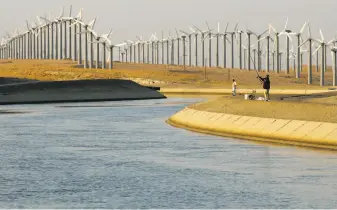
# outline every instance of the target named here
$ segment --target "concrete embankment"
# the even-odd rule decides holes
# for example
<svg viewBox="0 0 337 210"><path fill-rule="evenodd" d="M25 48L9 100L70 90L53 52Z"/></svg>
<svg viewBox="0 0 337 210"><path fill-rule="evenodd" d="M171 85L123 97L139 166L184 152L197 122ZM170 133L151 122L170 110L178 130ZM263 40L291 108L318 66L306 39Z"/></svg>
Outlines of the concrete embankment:
<svg viewBox="0 0 337 210"><path fill-rule="evenodd" d="M173 116L167 121L171 125L177 127L208 134L252 140L267 142L309 147L337 150L337 123L291 120L268 118L253 117L236 115L231 114L202 111L189 108L186 108Z"/></svg>
<svg viewBox="0 0 337 210"><path fill-rule="evenodd" d="M56 81L50 82L32 81L24 83L19 83L3 85L0 85L0 105L11 104L25 104L48 103L79 102L109 101L126 100L134 100L157 99L166 98L160 93L152 89L139 85L134 82L126 80L111 79L109 80L89 80L67 81Z"/></svg>

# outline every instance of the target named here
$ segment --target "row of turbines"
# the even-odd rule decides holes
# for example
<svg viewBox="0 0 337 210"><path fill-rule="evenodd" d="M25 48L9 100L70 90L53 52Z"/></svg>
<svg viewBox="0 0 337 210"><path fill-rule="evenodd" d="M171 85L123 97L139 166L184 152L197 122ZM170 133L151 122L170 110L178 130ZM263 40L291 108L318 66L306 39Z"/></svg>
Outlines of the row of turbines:
<svg viewBox="0 0 337 210"><path fill-rule="evenodd" d="M113 32L99 36L94 30L97 18L87 24L82 21L82 8L76 17L72 17L72 6L68 16L64 16L64 8L59 16L55 18L44 16L38 16L36 21L31 24L26 21L26 31L17 30L12 34L7 33L2 39L0 49L0 59L52 59L56 60L71 59L86 68L93 68L112 69L114 62L114 49L118 49L118 58L120 62L155 64L212 67L234 68L281 73L283 66L282 62L285 57L285 65L284 72L289 75L291 68L291 60L293 60L293 69L296 78L300 78L303 65L303 54L308 53L308 84L312 84L313 66L313 58L316 57L316 72L320 64L320 85L325 86L325 73L327 69L327 51L330 47L333 63L333 86L336 86L337 58L336 38L326 42L320 29L320 39L312 38L310 23L305 23L299 32L294 32L288 28L288 17L283 31L277 31L270 23L268 28L260 34L248 29L244 31L239 29L238 22L232 31L228 31L229 26L228 22L222 32L218 22L218 30L212 30L206 21L206 29L202 30L196 26L190 26L188 32L175 29L175 35L164 38L163 31L161 39L157 37L156 33L152 34L149 40L143 40L143 36L136 36L137 40L127 40L119 44L113 44L109 38ZM279 39L285 35L285 49L281 50L281 43ZM303 35L306 28L309 32L305 40ZM208 41L208 54L205 53ZM266 62L263 68L263 57ZM227 63L230 56L230 64ZM212 57L215 51L215 58ZM211 41L215 39L215 44ZM107 60L107 50L109 55ZM194 57L192 52L194 49Z"/></svg>
<svg viewBox="0 0 337 210"><path fill-rule="evenodd" d="M95 25L97 18L96 18L87 24L82 21L82 14L83 10L82 8L76 17L72 17L72 8L71 6L69 16L64 16L64 9L62 9L61 13L58 17L54 19L50 16L37 17L37 20L30 24L26 21L27 30L21 32L18 28L12 35L6 32L6 36L2 38L0 49L0 59L51 59L56 60L71 59L78 62L79 65L83 65L86 68L99 68L106 69L108 64L110 69L113 69L113 50L115 46L109 38L112 31L107 34L99 36L94 30ZM110 55L106 60L108 50Z"/></svg>
<svg viewBox="0 0 337 210"><path fill-rule="evenodd" d="M325 85L324 75L327 70L327 51L330 47L333 64L333 86L336 86L337 79L336 74L337 69L336 60L336 56L337 50L336 46L337 39L335 38L327 42L325 40L322 32L320 28L321 39L316 39L312 37L310 24L308 21L301 27L300 32L294 32L288 28L288 17L284 29L279 32L270 24L268 28L260 34L247 29L244 31L238 29L238 22L235 26L233 31L228 31L228 22L221 33L219 22L218 29L215 33L206 22L206 29L202 30L196 26L189 27L189 32L175 29L175 35L164 38L163 31L161 39L157 37L156 33L152 34L149 40L144 41L142 36L140 37L136 36L137 41L127 40L119 46L124 45L122 53L122 61L130 62L192 66L234 68L250 70L254 70L279 73L282 72L282 57L286 58L284 72L289 75L291 69L295 72L295 77L300 78L303 67L303 57L304 53L308 53L308 84L313 84L313 61L316 56L316 70L318 73L320 65L320 82L321 86ZM280 38L285 36L285 49L281 50L281 43ZM305 40L303 35L306 29L309 32ZM228 50L230 53L230 63L228 63ZM199 50L199 43L201 46L201 56ZM263 68L263 57L265 60L265 65ZM205 52L208 43L208 53ZM291 68L291 60L293 60L293 67ZM193 51L194 50L194 59L192 59ZM215 44L211 43L215 38ZM148 51L144 55L144 49ZM215 58L212 57L215 52ZM151 61L150 58L150 50L151 52Z"/></svg>

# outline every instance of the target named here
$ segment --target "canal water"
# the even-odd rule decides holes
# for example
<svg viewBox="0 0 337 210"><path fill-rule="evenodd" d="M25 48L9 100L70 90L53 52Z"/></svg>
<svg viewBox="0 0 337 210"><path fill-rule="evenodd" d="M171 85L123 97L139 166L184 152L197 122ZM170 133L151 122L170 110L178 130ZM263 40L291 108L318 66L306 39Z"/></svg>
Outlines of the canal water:
<svg viewBox="0 0 337 210"><path fill-rule="evenodd" d="M257 144L253 142L205 135L174 128L164 123L167 118L187 105L199 101L198 99L172 98L166 100L50 105L33 105L6 107L0 108L27 112L25 113L0 115L0 208L7 208L224 208L335 208L337 204L337 153L301 149L292 147Z"/></svg>

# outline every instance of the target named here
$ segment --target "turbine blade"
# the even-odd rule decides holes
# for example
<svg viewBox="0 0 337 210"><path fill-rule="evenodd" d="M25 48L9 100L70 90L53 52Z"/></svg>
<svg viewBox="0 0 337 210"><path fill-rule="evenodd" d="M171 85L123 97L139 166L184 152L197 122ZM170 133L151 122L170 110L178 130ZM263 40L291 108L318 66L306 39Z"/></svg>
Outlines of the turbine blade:
<svg viewBox="0 0 337 210"><path fill-rule="evenodd" d="M72 17L72 5L70 5L70 10L69 17Z"/></svg>
<svg viewBox="0 0 337 210"><path fill-rule="evenodd" d="M320 50L321 46L321 44L313 53L312 55L316 54L316 52L318 52Z"/></svg>
<svg viewBox="0 0 337 210"><path fill-rule="evenodd" d="M227 33L227 28L228 30L229 23L227 22L225 29L225 33Z"/></svg>
<svg viewBox="0 0 337 210"><path fill-rule="evenodd" d="M333 39L329 41L327 45L329 45L335 41L335 39Z"/></svg>
<svg viewBox="0 0 337 210"><path fill-rule="evenodd" d="M27 20L26 21L27 30L30 30L29 24Z"/></svg>
<svg viewBox="0 0 337 210"><path fill-rule="evenodd" d="M267 36L262 38L258 40L257 41L257 42L261 42L263 40L267 38Z"/></svg>
<svg viewBox="0 0 337 210"><path fill-rule="evenodd" d="M94 20L93 20L88 24L89 28L91 28L93 30L95 26L97 19L97 18L96 16Z"/></svg>
<svg viewBox="0 0 337 210"><path fill-rule="evenodd" d="M286 30L288 26L288 22L289 18L287 16L286 18L286 22L284 30Z"/></svg>
<svg viewBox="0 0 337 210"><path fill-rule="evenodd" d="M59 19L63 17L64 15L64 7L61 7L61 12L59 18Z"/></svg>
<svg viewBox="0 0 337 210"><path fill-rule="evenodd" d="M290 35L288 33L287 36L290 40L292 43L292 39Z"/></svg>
<svg viewBox="0 0 337 210"><path fill-rule="evenodd" d="M177 29L175 28L176 33L177 35L177 39L179 36L179 34Z"/></svg>
<svg viewBox="0 0 337 210"><path fill-rule="evenodd" d="M310 39L307 40L298 46L298 48L299 48L306 44L309 40Z"/></svg>
<svg viewBox="0 0 337 210"><path fill-rule="evenodd" d="M308 35L310 39L311 37L311 31L310 22L308 22Z"/></svg>
<svg viewBox="0 0 337 210"><path fill-rule="evenodd" d="M238 20L235 26L234 31L235 32L236 32L238 27L239 22Z"/></svg>
<svg viewBox="0 0 337 210"><path fill-rule="evenodd" d="M206 20L206 24L207 26L209 32L210 30L210 28Z"/></svg>
<svg viewBox="0 0 337 210"><path fill-rule="evenodd" d="M77 16L77 19L82 20L83 6L82 8L81 6L80 11Z"/></svg>
<svg viewBox="0 0 337 210"><path fill-rule="evenodd" d="M188 35L189 35L189 34L181 30L180 30L183 34Z"/></svg>
<svg viewBox="0 0 337 210"><path fill-rule="evenodd" d="M269 28L273 30L275 34L277 33L276 29L270 24L269 23Z"/></svg>
<svg viewBox="0 0 337 210"><path fill-rule="evenodd" d="M321 41L324 42L324 38L321 28L320 31Z"/></svg>
<svg viewBox="0 0 337 210"><path fill-rule="evenodd" d="M195 26L193 27L201 33L203 33L200 29Z"/></svg>
<svg viewBox="0 0 337 210"><path fill-rule="evenodd" d="M191 27L188 28L194 33L197 32Z"/></svg>
<svg viewBox="0 0 337 210"><path fill-rule="evenodd" d="M305 22L300 31L300 34L302 34L304 30L307 25L307 22Z"/></svg>
<svg viewBox="0 0 337 210"><path fill-rule="evenodd" d="M269 31L269 29L266 30L262 33L258 36L260 37L262 36Z"/></svg>

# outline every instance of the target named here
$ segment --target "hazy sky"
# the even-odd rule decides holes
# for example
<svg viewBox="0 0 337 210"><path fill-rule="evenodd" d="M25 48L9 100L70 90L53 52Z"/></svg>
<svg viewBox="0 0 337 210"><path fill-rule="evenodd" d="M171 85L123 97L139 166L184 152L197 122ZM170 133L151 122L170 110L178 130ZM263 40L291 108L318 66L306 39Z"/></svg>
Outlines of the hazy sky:
<svg viewBox="0 0 337 210"><path fill-rule="evenodd" d="M326 40L331 39L336 35L337 27L337 20L335 17L337 6L337 0L100 0L96 1L80 0L31 0L27 1L19 0L13 0L9 1L3 1L1 8L1 18L0 23L3 35L6 29L12 31L17 28L25 29L25 20L31 20L38 15L49 14L52 12L56 17L60 12L60 7L64 6L67 14L70 5L73 5L74 13L78 13L80 7L84 6L84 19L86 23L98 15L98 21L96 26L96 30L99 34L106 33L111 27L114 32L112 39L115 44L119 43L126 39L136 40L136 35L144 34L148 38L156 31L158 36L163 29L167 36L169 29L173 30L176 28L187 30L189 25L196 25L201 28L205 28L205 21L208 21L212 28L216 28L219 20L222 25L222 31L224 25L227 21L231 23L230 29L232 29L236 21L240 20L240 25L243 30L248 26L252 31L264 31L270 22L279 30L284 29L285 17L289 15L289 28L298 31L305 21L310 20L313 32L318 36L318 28L322 28Z"/></svg>

